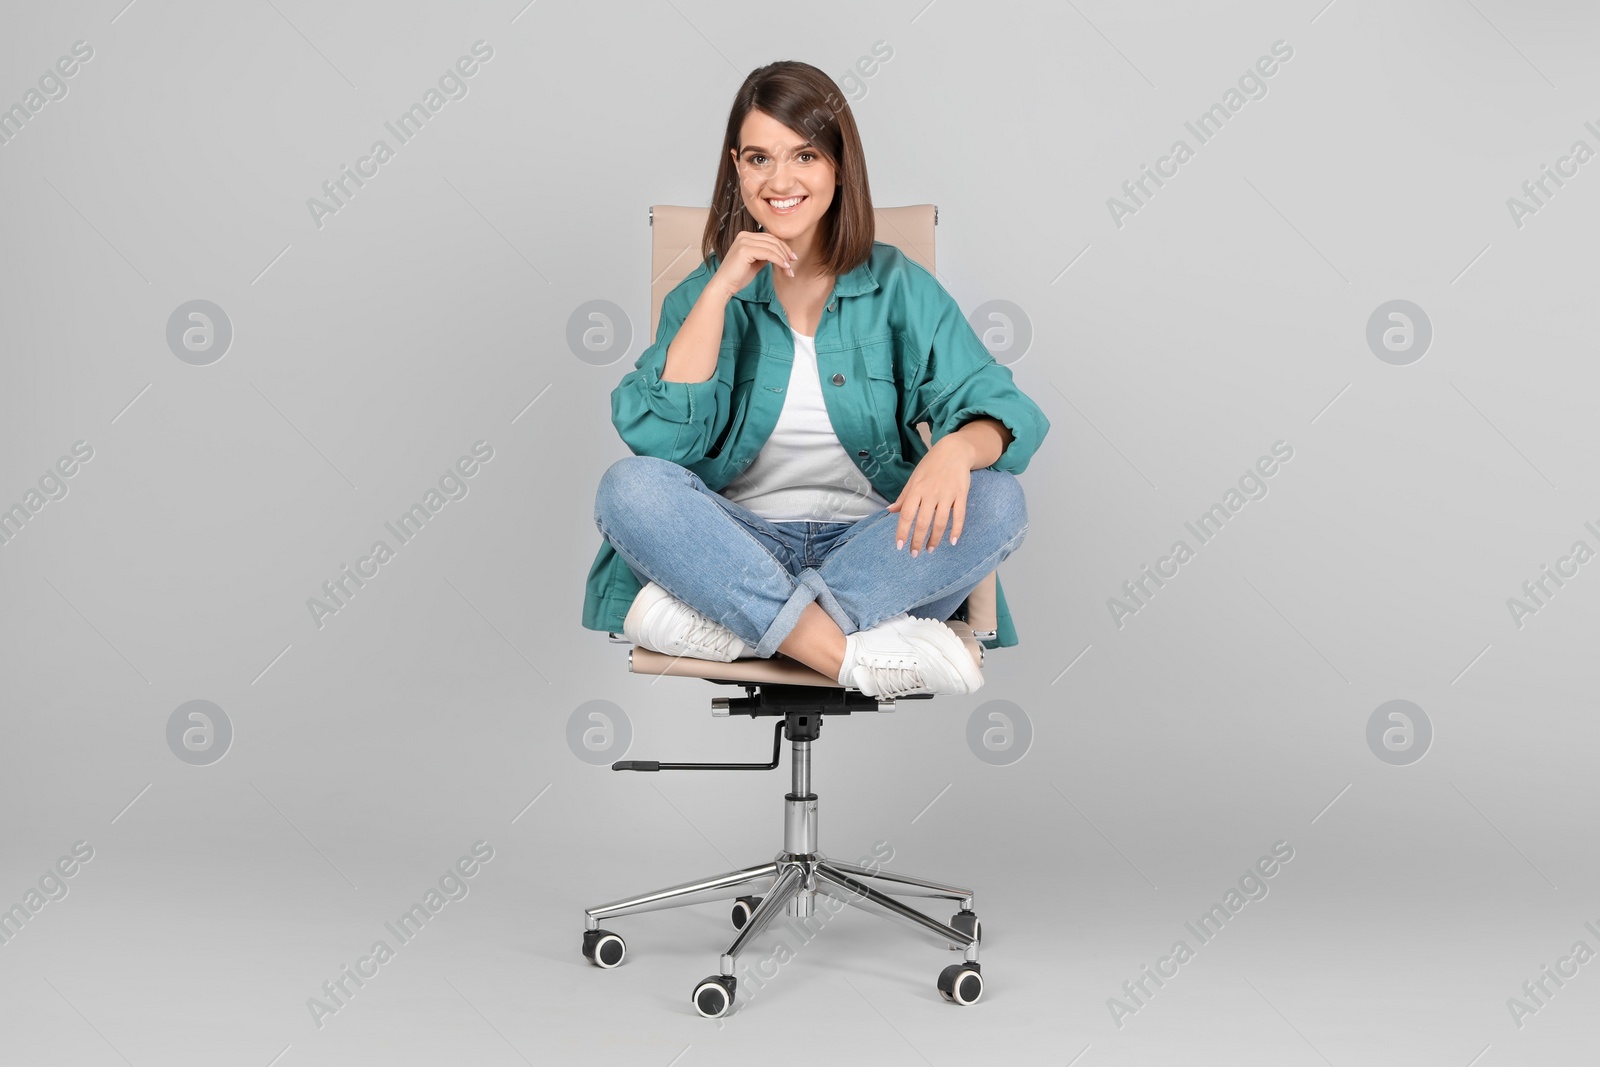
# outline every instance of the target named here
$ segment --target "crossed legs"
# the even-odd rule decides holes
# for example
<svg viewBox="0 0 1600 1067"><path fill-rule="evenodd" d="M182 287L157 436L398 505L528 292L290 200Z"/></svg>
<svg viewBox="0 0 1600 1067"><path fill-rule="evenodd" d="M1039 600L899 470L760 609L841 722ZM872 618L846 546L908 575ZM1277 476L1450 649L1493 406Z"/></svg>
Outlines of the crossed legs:
<svg viewBox="0 0 1600 1067"><path fill-rule="evenodd" d="M973 470L961 540L952 547L946 538L936 549L911 558L909 545L897 552L893 542L900 516L883 508L842 531L819 566L807 566L774 524L709 489L698 475L679 464L648 456L629 456L615 462L603 475L596 496L595 523L642 582L654 581L669 594L734 631L758 657L781 652L833 678L841 672L847 635L904 612L946 620L978 583L1021 543L1028 524L1022 489L1012 474L984 469Z"/></svg>
<svg viewBox="0 0 1600 1067"><path fill-rule="evenodd" d="M779 646L779 651L790 658L803 663L831 678L837 678L841 674L846 646L846 634L814 600L804 608L799 619L788 636Z"/></svg>

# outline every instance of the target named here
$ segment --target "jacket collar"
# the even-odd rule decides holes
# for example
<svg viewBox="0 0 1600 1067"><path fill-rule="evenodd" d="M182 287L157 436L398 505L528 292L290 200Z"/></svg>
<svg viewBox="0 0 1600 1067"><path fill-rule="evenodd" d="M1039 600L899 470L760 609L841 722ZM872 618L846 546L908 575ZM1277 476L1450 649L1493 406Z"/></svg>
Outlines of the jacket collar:
<svg viewBox="0 0 1600 1067"><path fill-rule="evenodd" d="M837 279L829 298L860 295L881 287L870 269L870 258ZM774 265L767 262L746 286L734 295L740 299L753 302L772 303L776 298L771 279ZM714 255L712 259L721 265Z"/></svg>

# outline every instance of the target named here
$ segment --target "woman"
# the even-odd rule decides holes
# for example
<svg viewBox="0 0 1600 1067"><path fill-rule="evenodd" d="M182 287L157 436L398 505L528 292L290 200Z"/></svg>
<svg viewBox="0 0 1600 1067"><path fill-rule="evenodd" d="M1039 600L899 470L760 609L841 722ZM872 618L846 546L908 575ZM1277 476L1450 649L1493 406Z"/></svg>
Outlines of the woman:
<svg viewBox="0 0 1600 1067"><path fill-rule="evenodd" d="M667 654L724 661L780 652L870 696L972 692L984 682L966 647L945 624L973 588L1021 543L1028 523L1019 474L1049 428L1048 419L983 347L942 285L892 245L877 241L864 157L853 115L829 76L809 64L785 60L753 71L734 98L699 266L665 298L656 339L612 393L613 423L634 454L609 467L597 491L595 522L606 541L589 574L584 626L623 632L635 643ZM931 425L931 449L913 428L924 419ZM1017 643L1004 614L1000 645Z"/></svg>

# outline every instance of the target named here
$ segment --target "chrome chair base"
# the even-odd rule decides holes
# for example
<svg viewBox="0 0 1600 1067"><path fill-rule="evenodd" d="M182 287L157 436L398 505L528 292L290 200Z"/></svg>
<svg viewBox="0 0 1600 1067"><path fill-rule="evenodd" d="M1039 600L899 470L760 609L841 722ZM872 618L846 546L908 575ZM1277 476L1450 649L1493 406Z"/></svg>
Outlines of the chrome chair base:
<svg viewBox="0 0 1600 1067"><path fill-rule="evenodd" d="M599 926L604 919L739 897L733 915L740 932L719 958L719 971L696 986L692 1000L700 1014L717 1018L731 1009L738 980L736 969L741 955L782 913L804 921L815 916L817 893L909 927L963 953L963 962L946 968L936 984L945 1000L968 1005L981 996L982 978L978 962L981 927L973 910L974 890L938 881L828 857L816 848L817 796L810 791L811 741L792 736L793 789L785 798L785 848L770 862L709 876L588 908L585 913L584 955L603 969L619 966L627 950L621 936ZM902 902L892 894L950 900L960 904L949 925ZM803 737L816 737L815 726Z"/></svg>

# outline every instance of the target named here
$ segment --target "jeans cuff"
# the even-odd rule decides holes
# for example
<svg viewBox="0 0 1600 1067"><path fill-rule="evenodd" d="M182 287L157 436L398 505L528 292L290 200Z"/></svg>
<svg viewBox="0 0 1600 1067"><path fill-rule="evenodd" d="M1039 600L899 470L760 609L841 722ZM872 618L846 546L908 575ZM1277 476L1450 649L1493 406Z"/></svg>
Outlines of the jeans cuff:
<svg viewBox="0 0 1600 1067"><path fill-rule="evenodd" d="M802 581L793 592L755 648L754 654L762 658L769 658L775 654L779 646L793 630L806 606L816 597L815 589Z"/></svg>
<svg viewBox="0 0 1600 1067"><path fill-rule="evenodd" d="M841 631L847 635L859 629L855 622L844 610L818 571L813 568L804 568L795 580L803 587L808 587L814 591L816 601L839 627Z"/></svg>

